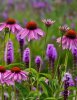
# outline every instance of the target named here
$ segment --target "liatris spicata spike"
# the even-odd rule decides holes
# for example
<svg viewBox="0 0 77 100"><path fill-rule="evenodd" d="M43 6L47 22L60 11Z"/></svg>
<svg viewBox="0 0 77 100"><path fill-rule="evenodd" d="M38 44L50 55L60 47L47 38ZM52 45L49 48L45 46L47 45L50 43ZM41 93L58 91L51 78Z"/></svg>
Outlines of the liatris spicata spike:
<svg viewBox="0 0 77 100"><path fill-rule="evenodd" d="M30 49L28 48L26 48L23 53L23 62L25 62L27 69L29 67L30 57Z"/></svg>
<svg viewBox="0 0 77 100"><path fill-rule="evenodd" d="M74 86L74 82L72 78L72 75L68 72L66 73L65 74L62 80L64 84L64 91L63 92L64 100L67 100L68 98L68 94L69 90L67 89L71 86Z"/></svg>
<svg viewBox="0 0 77 100"><path fill-rule="evenodd" d="M7 64L11 64L14 60L14 51L13 44L11 40L9 40L6 45L5 52L4 59Z"/></svg>
<svg viewBox="0 0 77 100"><path fill-rule="evenodd" d="M46 52L47 58L48 56L49 64L49 71L52 70L52 76L54 73L54 63L57 58L57 53L56 49L53 44L48 44Z"/></svg>
<svg viewBox="0 0 77 100"><path fill-rule="evenodd" d="M18 42L19 40L20 52L21 56L21 60L22 62L23 54L24 43L24 39L21 39L19 34L17 37Z"/></svg>
<svg viewBox="0 0 77 100"><path fill-rule="evenodd" d="M72 49L73 59L73 74L77 69L77 48L73 48L75 49Z"/></svg>
<svg viewBox="0 0 77 100"><path fill-rule="evenodd" d="M41 70L42 58L40 56L36 56L35 60L36 68L37 66L37 71L40 72Z"/></svg>

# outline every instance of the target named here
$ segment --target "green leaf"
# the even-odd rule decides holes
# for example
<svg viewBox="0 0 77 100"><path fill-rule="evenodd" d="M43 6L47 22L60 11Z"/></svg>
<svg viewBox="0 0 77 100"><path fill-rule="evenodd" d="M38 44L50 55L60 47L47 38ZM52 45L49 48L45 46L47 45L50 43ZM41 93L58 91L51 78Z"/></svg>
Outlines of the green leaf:
<svg viewBox="0 0 77 100"><path fill-rule="evenodd" d="M7 69L11 69L13 67L18 67L24 70L25 68L24 64L22 63L12 63L14 64L10 64L6 66Z"/></svg>
<svg viewBox="0 0 77 100"><path fill-rule="evenodd" d="M29 89L25 86L22 84L16 83L16 87L19 91L22 97L25 98L29 93Z"/></svg>
<svg viewBox="0 0 77 100"><path fill-rule="evenodd" d="M42 86L43 90L48 97L52 96L52 92L50 87L43 81L40 81L40 85Z"/></svg>

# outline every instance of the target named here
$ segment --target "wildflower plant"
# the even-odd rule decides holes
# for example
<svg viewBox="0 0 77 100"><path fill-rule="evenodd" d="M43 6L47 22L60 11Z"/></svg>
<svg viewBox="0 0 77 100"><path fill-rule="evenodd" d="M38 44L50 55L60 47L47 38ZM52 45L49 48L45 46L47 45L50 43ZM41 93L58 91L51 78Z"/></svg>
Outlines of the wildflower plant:
<svg viewBox="0 0 77 100"><path fill-rule="evenodd" d="M7 100L5 99L12 100L77 100L77 33L75 27L74 28L74 29L70 28L71 24L71 23L70 19L71 19L73 23L73 16L75 19L73 12L66 11L66 7L64 1L58 1L58 4L53 1L52 2L52 11L50 12L46 15L47 10L51 3L51 0L50 1L48 0L43 2L34 0L36 1L31 0L31 2L28 0L23 2L19 1L18 0L14 6L14 0L12 5L11 3L10 5L9 3L10 7L5 7L7 11L6 12L10 15L6 16L9 17L3 23L0 23L0 33L4 32L4 34L0 34L0 86L0 99L3 100ZM28 22L25 23L25 27L23 27L23 22L21 21L26 18ZM42 23L39 16L42 15L42 18L48 17L50 18L48 19L42 19ZM11 16L16 18L21 25L18 24L16 20L7 16ZM53 36L57 37L52 41L52 36ZM36 11L38 11L36 13L38 13L36 17L35 10ZM65 11L66 12L68 13L64 16ZM11 10L10 10L11 5L13 6ZM59 25L64 24L63 27ZM69 8L70 10L70 7L74 5L72 4ZM60 12L59 12L57 8L59 8ZM14 10L12 14L12 9ZM59 30L60 32L62 34L59 34ZM10 1L7 2L12 2L12 0ZM1 4L5 4L5 2ZM31 8L30 12L29 8ZM24 19L24 15L26 16ZM54 19L54 21L52 20L50 19ZM1 20L0 21L2 22L2 18ZM57 2L57 0L54 1ZM51 13L51 17L48 16L50 16ZM14 12L14 17L13 15ZM71 18L69 19L70 16Z"/></svg>

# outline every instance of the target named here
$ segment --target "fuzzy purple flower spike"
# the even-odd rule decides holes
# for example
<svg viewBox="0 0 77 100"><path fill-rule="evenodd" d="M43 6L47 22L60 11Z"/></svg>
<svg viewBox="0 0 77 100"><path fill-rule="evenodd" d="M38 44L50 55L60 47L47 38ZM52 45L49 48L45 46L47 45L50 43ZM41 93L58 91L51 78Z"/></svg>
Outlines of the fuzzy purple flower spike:
<svg viewBox="0 0 77 100"><path fill-rule="evenodd" d="M9 40L6 45L5 52L4 59L7 64L11 64L14 60L14 51L13 44L11 40Z"/></svg>
<svg viewBox="0 0 77 100"><path fill-rule="evenodd" d="M30 57L30 49L28 48L26 48L23 53L23 62L25 62L27 69L29 67Z"/></svg>
<svg viewBox="0 0 77 100"><path fill-rule="evenodd" d="M40 56L36 56L35 61L35 62L37 69L38 72L42 70L41 69L42 59Z"/></svg>
<svg viewBox="0 0 77 100"><path fill-rule="evenodd" d="M72 50L73 58L73 73L75 73L77 69L77 48L73 48Z"/></svg>
<svg viewBox="0 0 77 100"><path fill-rule="evenodd" d="M68 88L72 86L74 86L74 82L72 78L72 75L68 72L64 74L64 76L62 80L64 84L64 91L63 92L64 100L67 100L68 99L68 95L69 91Z"/></svg>
<svg viewBox="0 0 77 100"><path fill-rule="evenodd" d="M49 71L52 70L52 76L54 73L54 63L57 58L57 53L56 49L53 44L48 44L46 52L47 57L49 61Z"/></svg>

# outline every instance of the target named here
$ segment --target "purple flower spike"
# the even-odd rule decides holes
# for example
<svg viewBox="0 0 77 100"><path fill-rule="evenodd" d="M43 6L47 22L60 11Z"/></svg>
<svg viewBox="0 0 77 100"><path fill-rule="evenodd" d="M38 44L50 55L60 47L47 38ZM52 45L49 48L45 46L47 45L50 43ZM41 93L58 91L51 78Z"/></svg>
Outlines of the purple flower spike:
<svg viewBox="0 0 77 100"><path fill-rule="evenodd" d="M46 52L46 54L49 60L49 71L52 71L52 77L54 77L54 62L57 58L57 53L56 49L53 44L48 44Z"/></svg>
<svg viewBox="0 0 77 100"><path fill-rule="evenodd" d="M17 37L17 39L19 43L20 48L21 60L22 62L23 53L24 43L24 39L21 39L19 34Z"/></svg>
<svg viewBox="0 0 77 100"><path fill-rule="evenodd" d="M11 40L9 40L6 45L4 58L5 62L8 64L12 63L14 60L14 51L13 44Z"/></svg>
<svg viewBox="0 0 77 100"><path fill-rule="evenodd" d="M48 44L46 52L46 54L49 59L53 61L56 60L57 56L57 52L56 49L53 44Z"/></svg>
<svg viewBox="0 0 77 100"><path fill-rule="evenodd" d="M36 66L38 71L42 69L39 68L41 68L42 60L40 56L36 56L35 60Z"/></svg>
<svg viewBox="0 0 77 100"><path fill-rule="evenodd" d="M27 67L29 67L30 57L30 50L31 49L27 48L24 50L23 57L23 62L25 62Z"/></svg>
<svg viewBox="0 0 77 100"><path fill-rule="evenodd" d="M69 90L67 89L71 86L74 86L74 82L72 78L72 75L68 72L66 73L65 74L62 80L64 84L64 91L63 92L64 100L67 100L68 98L68 94Z"/></svg>
<svg viewBox="0 0 77 100"><path fill-rule="evenodd" d="M75 73L77 69L76 65L77 67L77 48L73 48L75 49L72 49L73 59L73 73Z"/></svg>

